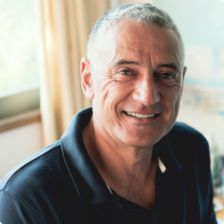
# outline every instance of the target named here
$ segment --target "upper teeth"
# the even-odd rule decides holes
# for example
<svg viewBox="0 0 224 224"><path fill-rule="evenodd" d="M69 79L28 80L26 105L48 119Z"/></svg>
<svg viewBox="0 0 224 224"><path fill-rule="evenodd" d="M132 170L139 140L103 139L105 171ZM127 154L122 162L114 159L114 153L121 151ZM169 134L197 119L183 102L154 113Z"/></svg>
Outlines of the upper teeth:
<svg viewBox="0 0 224 224"><path fill-rule="evenodd" d="M155 117L155 114L142 114L130 112L127 112L128 115L138 118L151 118Z"/></svg>

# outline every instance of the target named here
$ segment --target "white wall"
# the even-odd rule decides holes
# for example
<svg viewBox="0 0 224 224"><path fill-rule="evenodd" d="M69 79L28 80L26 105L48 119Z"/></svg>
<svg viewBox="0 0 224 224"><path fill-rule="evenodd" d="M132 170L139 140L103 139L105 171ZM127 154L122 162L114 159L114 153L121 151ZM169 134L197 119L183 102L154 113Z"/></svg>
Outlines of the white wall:
<svg viewBox="0 0 224 224"><path fill-rule="evenodd" d="M43 143L42 142L41 127L41 123L40 122L36 122L31 124L20 127L15 129L0 133L0 178L1 178L12 168L23 160L34 152L38 150L42 147Z"/></svg>

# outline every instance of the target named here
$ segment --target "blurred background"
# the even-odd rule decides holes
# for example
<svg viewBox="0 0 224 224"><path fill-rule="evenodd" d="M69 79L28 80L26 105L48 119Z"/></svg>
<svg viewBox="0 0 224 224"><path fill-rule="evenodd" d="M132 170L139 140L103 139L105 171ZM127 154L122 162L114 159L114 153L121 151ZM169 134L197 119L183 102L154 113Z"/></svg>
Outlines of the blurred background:
<svg viewBox="0 0 224 224"><path fill-rule="evenodd" d="M107 9L120 3L139 2L144 1L98 0L0 0L0 142L0 178L17 164L36 151L59 138L67 126L73 114L82 108L91 104L86 101L81 92L79 74L79 62L81 57L85 55L85 45L91 27L97 18ZM167 11L176 22L182 34L185 43L187 71L181 108L178 120L188 123L196 128L206 136L210 145L212 175L216 193L224 196L224 78L224 0L181 0L153 0L143 2L150 2Z"/></svg>

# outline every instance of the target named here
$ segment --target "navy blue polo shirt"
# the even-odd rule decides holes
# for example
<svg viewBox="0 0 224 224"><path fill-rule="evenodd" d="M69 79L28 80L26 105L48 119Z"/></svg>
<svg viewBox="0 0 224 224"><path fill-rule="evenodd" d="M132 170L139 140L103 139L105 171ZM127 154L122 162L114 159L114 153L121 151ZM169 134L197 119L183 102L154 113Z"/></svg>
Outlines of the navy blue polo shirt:
<svg viewBox="0 0 224 224"><path fill-rule="evenodd" d="M198 132L192 128L182 123L176 123L172 130L154 146L154 151L159 159L161 166L157 171L156 180L156 199L154 207L150 210L144 208L121 197L109 189L103 180L87 153L82 138L82 131L89 122L91 118L92 114L91 108L81 111L75 115L72 121L66 132L61 139L37 153L30 158L5 177L0 184L0 221L4 224L88 224L92 223L105 224L119 223L126 224L163 224L167 223L178 224L215 224L216 222L212 202L212 190L208 144L204 137Z"/></svg>

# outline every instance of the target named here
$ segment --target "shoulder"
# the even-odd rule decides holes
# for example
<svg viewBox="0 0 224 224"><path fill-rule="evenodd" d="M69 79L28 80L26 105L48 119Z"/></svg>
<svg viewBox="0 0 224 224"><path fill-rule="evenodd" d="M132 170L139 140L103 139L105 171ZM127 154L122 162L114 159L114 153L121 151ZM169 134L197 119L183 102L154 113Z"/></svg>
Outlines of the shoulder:
<svg viewBox="0 0 224 224"><path fill-rule="evenodd" d="M169 133L168 135L171 140L184 146L183 144L190 145L194 144L193 145L197 144L206 146L208 143L206 139L202 133L196 129L185 123L181 122L176 122L176 123Z"/></svg>
<svg viewBox="0 0 224 224"><path fill-rule="evenodd" d="M193 158L195 159L202 160L209 160L209 147L208 142L204 135L201 132L185 123L181 122L176 122L176 123L172 129L168 134L168 138L173 152L177 157L184 160L188 160Z"/></svg>
<svg viewBox="0 0 224 224"><path fill-rule="evenodd" d="M77 198L72 183L64 158L63 148L60 141L59 141L42 150L17 167L2 180L0 184L0 220L4 223L30 223L45 223L45 220L52 219L51 223L55 223L59 213L59 211L65 213L69 208L71 195Z"/></svg>
<svg viewBox="0 0 224 224"><path fill-rule="evenodd" d="M29 193L29 190L35 190L41 189L43 184L49 183L53 184L52 180L55 175L60 168L62 163L63 163L61 153L61 143L58 141L34 154L25 161L20 164L16 167L0 181L0 192L6 191L11 194L21 195Z"/></svg>

